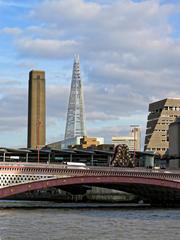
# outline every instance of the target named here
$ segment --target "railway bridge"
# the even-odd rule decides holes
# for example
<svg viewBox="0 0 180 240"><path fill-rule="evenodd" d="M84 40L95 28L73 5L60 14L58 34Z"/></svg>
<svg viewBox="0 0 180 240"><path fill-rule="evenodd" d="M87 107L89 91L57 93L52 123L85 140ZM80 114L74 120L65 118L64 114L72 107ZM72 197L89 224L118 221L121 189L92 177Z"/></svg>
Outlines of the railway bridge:
<svg viewBox="0 0 180 240"><path fill-rule="evenodd" d="M53 164L17 163L0 162L0 200L17 194L35 190L45 189L50 187L69 188L85 186L95 186L119 190L137 195L142 199L146 199L151 203L166 205L173 203L176 204L180 203L180 171L155 170L142 168L128 168L106 167L76 167L57 164Z"/></svg>

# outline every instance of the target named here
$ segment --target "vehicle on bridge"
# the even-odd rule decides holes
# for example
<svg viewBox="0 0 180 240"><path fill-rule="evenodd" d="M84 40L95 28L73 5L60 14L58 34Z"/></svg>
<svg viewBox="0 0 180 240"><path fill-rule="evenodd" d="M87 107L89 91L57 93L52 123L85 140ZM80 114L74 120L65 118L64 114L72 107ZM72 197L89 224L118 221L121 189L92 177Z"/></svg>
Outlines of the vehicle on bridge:
<svg viewBox="0 0 180 240"><path fill-rule="evenodd" d="M78 169L89 169L85 163L75 162L63 162L63 165L66 165L66 169L67 168L73 169L71 168Z"/></svg>

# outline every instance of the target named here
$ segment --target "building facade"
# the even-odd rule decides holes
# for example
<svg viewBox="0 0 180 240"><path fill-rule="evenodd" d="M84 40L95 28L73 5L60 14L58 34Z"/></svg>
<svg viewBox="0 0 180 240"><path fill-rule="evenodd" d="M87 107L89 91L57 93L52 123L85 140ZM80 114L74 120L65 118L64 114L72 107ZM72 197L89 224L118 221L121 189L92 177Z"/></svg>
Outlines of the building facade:
<svg viewBox="0 0 180 240"><path fill-rule="evenodd" d="M175 121L176 117L180 116L180 99L172 98L168 98L149 104L149 112L147 122L145 141L144 150L147 151L147 150L152 151L161 155L161 156L167 153L167 152L169 148L169 141L168 137L169 125Z"/></svg>
<svg viewBox="0 0 180 240"><path fill-rule="evenodd" d="M45 72L43 71L36 71L32 70L29 74L29 82L28 103L28 136L27 147L30 148L39 148L45 145L46 137L46 113L45 92Z"/></svg>
<svg viewBox="0 0 180 240"><path fill-rule="evenodd" d="M116 145L115 146L119 144L123 144L127 145L130 151L141 151L141 131L139 127L135 127L131 129L129 136L113 136L112 139L112 144Z"/></svg>

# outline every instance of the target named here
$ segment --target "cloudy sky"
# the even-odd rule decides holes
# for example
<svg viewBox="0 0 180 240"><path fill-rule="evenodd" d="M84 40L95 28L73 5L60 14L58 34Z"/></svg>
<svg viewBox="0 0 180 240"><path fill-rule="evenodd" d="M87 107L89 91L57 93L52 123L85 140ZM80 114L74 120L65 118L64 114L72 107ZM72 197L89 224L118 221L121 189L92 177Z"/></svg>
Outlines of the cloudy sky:
<svg viewBox="0 0 180 240"><path fill-rule="evenodd" d="M28 72L33 69L46 70L47 120L47 143L63 139L72 71L73 57L78 52L80 56L82 77L84 87L87 135L104 137L106 142L110 142L112 135L118 135L128 133L130 124L139 124L145 131L149 102L169 97L180 97L180 0L68 0L33 0L29 1L19 0L0 0L0 138L0 146L17 147L26 147L27 137L27 102Z"/></svg>

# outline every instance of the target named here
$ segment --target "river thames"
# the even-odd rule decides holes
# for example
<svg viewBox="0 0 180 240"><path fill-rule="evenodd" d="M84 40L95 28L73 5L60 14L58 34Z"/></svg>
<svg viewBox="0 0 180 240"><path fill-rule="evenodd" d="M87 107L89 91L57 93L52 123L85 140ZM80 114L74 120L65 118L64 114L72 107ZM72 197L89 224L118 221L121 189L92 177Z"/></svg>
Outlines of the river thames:
<svg viewBox="0 0 180 240"><path fill-rule="evenodd" d="M132 208L114 207L115 208L98 207L98 205L94 205L94 208L82 205L69 205L52 208L53 203L47 203L45 208L42 208L43 204L39 203L39 207L29 204L29 207L22 207L18 205L10 208L5 205L5 207L0 206L0 240L17 240L21 239L32 240L57 240L61 239L66 240L114 240L118 239L129 240L180 240L180 209L167 209L143 208Z"/></svg>

